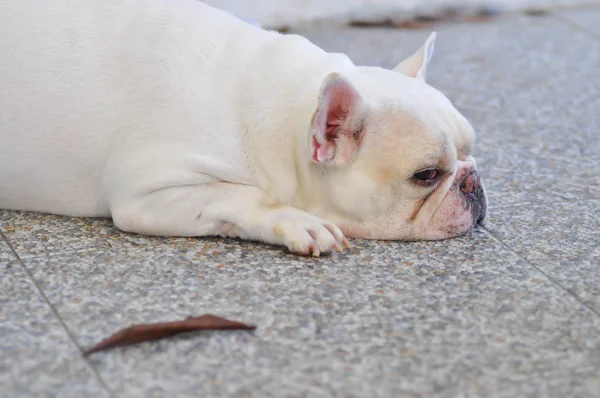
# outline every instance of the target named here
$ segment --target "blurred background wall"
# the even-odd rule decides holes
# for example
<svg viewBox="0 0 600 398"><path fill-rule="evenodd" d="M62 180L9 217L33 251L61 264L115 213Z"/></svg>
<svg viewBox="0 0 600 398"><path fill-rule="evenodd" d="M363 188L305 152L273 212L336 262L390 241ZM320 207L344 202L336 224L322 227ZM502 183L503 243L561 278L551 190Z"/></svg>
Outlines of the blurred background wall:
<svg viewBox="0 0 600 398"><path fill-rule="evenodd" d="M409 18L417 14L433 13L444 8L452 7L469 8L475 9L485 7L499 12L504 11L514 11L522 9L540 9L600 3L600 0L204 0L205 2L226 10L240 17L253 20L268 28L274 28L306 22L317 19L332 18L364 19L395 18Z"/></svg>

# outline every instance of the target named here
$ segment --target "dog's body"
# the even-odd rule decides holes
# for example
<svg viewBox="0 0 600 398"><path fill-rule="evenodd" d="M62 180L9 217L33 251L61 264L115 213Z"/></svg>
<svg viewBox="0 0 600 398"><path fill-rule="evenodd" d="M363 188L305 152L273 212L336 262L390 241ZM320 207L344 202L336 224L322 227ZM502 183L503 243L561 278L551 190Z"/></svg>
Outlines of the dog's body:
<svg viewBox="0 0 600 398"><path fill-rule="evenodd" d="M3 0L0 4L0 208L28 210L77 216L112 216L116 226L126 231L163 236L234 236L285 245L293 252L317 255L347 244L345 236L391 239L440 239L464 233L485 214L485 197L470 150L474 137L471 127L442 94L424 83L425 71L433 46L433 36L421 50L398 66L397 71L355 66L345 55L326 53L301 37L262 30L195 0L58 0L50 2L31 0Z"/></svg>

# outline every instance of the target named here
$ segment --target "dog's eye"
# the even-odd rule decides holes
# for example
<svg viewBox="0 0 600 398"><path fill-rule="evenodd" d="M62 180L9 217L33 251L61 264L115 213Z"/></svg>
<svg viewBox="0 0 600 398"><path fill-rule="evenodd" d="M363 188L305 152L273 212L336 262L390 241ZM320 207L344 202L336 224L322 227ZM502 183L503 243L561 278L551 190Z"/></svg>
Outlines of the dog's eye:
<svg viewBox="0 0 600 398"><path fill-rule="evenodd" d="M435 168L430 168L432 169L427 169L416 172L411 179L416 183L423 186L427 186L431 185L436 182L439 178L441 174L440 170Z"/></svg>

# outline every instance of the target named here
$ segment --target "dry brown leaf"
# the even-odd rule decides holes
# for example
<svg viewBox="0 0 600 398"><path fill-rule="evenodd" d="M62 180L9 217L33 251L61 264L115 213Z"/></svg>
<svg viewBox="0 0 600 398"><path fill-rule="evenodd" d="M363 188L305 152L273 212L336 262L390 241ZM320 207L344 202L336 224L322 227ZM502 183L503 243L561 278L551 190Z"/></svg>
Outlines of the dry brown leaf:
<svg viewBox="0 0 600 398"><path fill-rule="evenodd" d="M196 317L190 317L182 321L148 324L133 325L114 334L84 352L84 357L95 352L111 349L120 346L124 346L136 344L141 342L152 341L168 337L187 332L203 330L255 330L256 326L230 320L209 314Z"/></svg>

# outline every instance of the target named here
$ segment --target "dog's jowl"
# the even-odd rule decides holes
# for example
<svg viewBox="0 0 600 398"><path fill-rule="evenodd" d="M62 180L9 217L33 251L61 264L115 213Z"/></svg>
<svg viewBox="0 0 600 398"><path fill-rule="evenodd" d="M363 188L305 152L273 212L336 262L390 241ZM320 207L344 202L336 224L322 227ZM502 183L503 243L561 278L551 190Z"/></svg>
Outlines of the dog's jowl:
<svg viewBox="0 0 600 398"><path fill-rule="evenodd" d="M319 255L348 246L347 237L406 240L441 239L463 234L485 217L487 205L484 189L471 152L475 136L472 127L443 94L426 83L427 66L434 49L435 34L431 34L424 46L394 69L356 66L346 55L325 52L302 37L263 30L195 0L103 0L3 0L0 7L0 207L77 216L108 216L123 231L160 236L231 236L283 245L296 254Z"/></svg>

